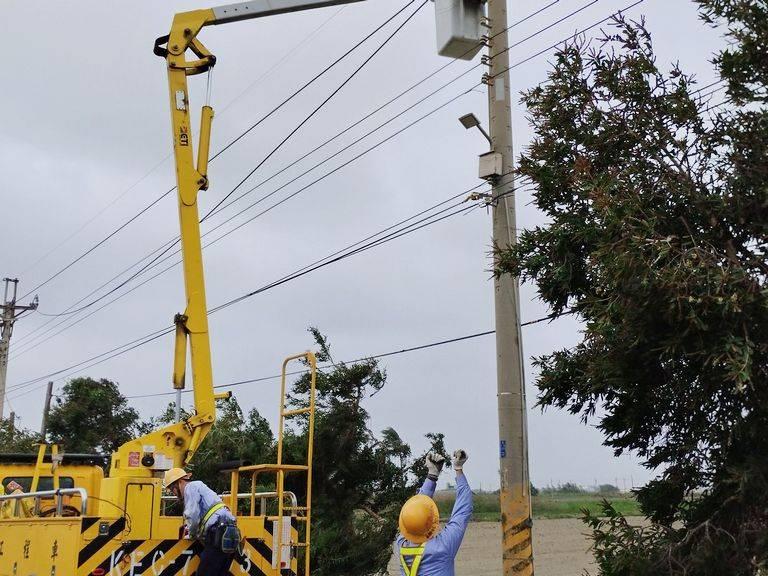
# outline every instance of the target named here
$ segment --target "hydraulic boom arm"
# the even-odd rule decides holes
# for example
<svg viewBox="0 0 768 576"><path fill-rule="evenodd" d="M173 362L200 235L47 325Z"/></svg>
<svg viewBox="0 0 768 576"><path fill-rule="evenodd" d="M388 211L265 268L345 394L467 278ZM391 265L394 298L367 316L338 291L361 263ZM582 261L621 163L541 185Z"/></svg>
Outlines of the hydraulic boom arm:
<svg viewBox="0 0 768 576"><path fill-rule="evenodd" d="M176 333L173 380L174 389L184 389L188 344L190 348L195 412L186 421L170 425L124 444L113 456L110 476L151 476L155 471L188 464L215 421L215 401L219 396L214 393L197 197L199 192L208 188L207 170L213 109L207 105L202 107L196 163L193 157L192 135L187 77L206 72L215 65L216 59L197 38L202 27L322 7L352 3L362 0L255 0L247 2L176 14L169 35L156 39L154 53L167 61L174 152L177 182L181 245L186 296L186 310L175 317ZM188 52L194 53L196 59L187 60Z"/></svg>

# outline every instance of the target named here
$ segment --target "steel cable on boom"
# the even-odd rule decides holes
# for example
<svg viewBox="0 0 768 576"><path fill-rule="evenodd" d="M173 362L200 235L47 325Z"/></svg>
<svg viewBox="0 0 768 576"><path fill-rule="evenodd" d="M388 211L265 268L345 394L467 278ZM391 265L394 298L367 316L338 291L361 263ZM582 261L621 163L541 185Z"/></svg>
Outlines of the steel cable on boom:
<svg viewBox="0 0 768 576"><path fill-rule="evenodd" d="M578 33L582 33L587 30L593 28L597 25L607 20L607 19L608 18L604 19L584 30ZM521 22L522 22L534 15L532 15L525 18L524 18L520 21L515 23L511 26L509 28L513 27ZM511 67L516 67L530 60L530 58L527 59L518 63ZM551 3L543 8L539 11L536 13L538 13L550 6L554 4L555 3ZM577 11L571 13L571 15L578 13L578 9ZM157 274L152 277L153 278L155 278L161 274ZM582 9L586 8L588 6L592 4L589 4L584 7L582 7ZM467 72L477 67L478 66L476 66L467 71ZM125 293L126 294L133 291L134 290L131 290ZM119 297L111 301L113 302L118 299L119 299ZM445 68L445 66L444 66L439 69L438 70ZM458 77L454 79L454 81L458 79L460 77ZM417 84L412 87L412 88L419 84L417 82ZM567 41L568 38L564 40L562 41ZM454 62L455 60L449 63L449 64ZM396 99L400 96L398 96L394 98ZM533 37L531 36L527 37L529 38ZM463 76L465 74L463 74L459 76ZM550 28L548 27L543 30ZM561 44L559 43L554 46ZM61 332L61 331L57 333L57 334ZM447 83L450 84L450 83L451 82ZM479 85L480 84L476 85L479 86ZM331 141L333 139L332 137ZM154 259L157 260L157 258ZM143 284L147 282L142 283ZM503 32L498 32L501 33ZM570 38L573 36L569 37ZM444 84L443 87L445 86ZM347 130L346 128L345 131Z"/></svg>
<svg viewBox="0 0 768 576"><path fill-rule="evenodd" d="M292 130L227 194L199 221L202 222L224 201L239 188L270 158L311 119L351 81L404 27L430 0L424 0L369 56L334 90ZM109 296L124 286L139 275L171 249L178 243L178 238L158 253L152 260L119 284L104 294L84 305L74 309L57 313L49 313L39 312L42 316L53 317L69 316L85 310ZM258 124L255 124L240 136L222 149L219 154L225 151ZM415 1L411 0L408 5Z"/></svg>
<svg viewBox="0 0 768 576"><path fill-rule="evenodd" d="M409 0L406 4L355 45L306 83L235 138L227 144L210 158L209 162L212 162L242 138L278 111L326 73L338 64L383 28L417 0ZM23 295L22 299L44 286L107 242L175 190L176 185L166 191L110 233L44 281L40 283Z"/></svg>

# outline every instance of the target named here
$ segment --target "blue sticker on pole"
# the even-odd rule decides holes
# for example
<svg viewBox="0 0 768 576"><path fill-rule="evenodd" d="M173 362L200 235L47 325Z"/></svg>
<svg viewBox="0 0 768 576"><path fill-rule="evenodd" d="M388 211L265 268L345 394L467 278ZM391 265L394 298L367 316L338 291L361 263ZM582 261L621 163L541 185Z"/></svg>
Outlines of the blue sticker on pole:
<svg viewBox="0 0 768 576"><path fill-rule="evenodd" d="M505 458L507 454L506 453L506 441L504 440L500 440L500 456L501 458Z"/></svg>

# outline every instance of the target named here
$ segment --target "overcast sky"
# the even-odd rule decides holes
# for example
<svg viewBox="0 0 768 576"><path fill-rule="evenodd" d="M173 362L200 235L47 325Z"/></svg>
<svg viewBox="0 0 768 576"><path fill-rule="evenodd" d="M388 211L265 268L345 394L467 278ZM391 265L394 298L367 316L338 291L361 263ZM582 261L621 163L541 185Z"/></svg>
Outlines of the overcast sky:
<svg viewBox="0 0 768 576"><path fill-rule="evenodd" d="M0 46L6 55L0 101L0 169L3 175L0 275L20 278L20 295L34 288L174 185L166 76L163 61L152 54L153 39L168 32L173 13L203 7L204 2L5 1L0 26ZM444 221L312 273L212 315L210 324L215 380L219 384L275 374L284 356L312 347L308 326L317 326L329 337L336 360L350 360L493 329L492 285L489 273L490 217L484 208ZM212 307L252 290L477 184L477 157L488 145L480 133L465 131L456 119L469 111L487 117L485 94L478 87L399 135L205 250L208 304ZM212 78L212 104L216 110L212 148L215 152L391 15L406 1L369 0L363 3L205 29L200 38L219 59ZM426 432L444 432L450 450L463 446L470 454L467 471L475 485L499 486L494 337L488 336L382 359L389 378L384 390L367 402L375 431L392 425L416 450L424 449ZM69 325L109 301L105 300L46 333L61 321L35 314L17 321L7 381L9 403L26 427L39 429L45 382L15 389L20 383L69 366L167 326L184 307L182 272L177 266L68 329ZM569 318L524 328L532 475L534 484L616 482L622 487L645 482L651 477L632 457L614 458L597 431L570 414L536 409L535 374L529 359L578 342L579 323ZM435 55L434 6L430 2L342 91L247 182L244 193L353 122L450 61ZM61 312L179 232L175 199L171 194L97 250L39 289L40 312ZM210 168L211 189L201 194L201 212L213 206L376 47L385 31L215 161ZM645 14L661 64L677 61L706 85L716 76L708 60L722 38L698 20L693 2L687 0L648 0L627 12L635 18ZM67 377L84 375L115 380L127 397L170 391L172 337L165 336L91 368L65 372L54 383L59 389ZM285 183L477 63L455 63L338 140L256 190L204 226L204 231ZM481 81L481 66L333 160L274 194L261 208L283 198ZM632 1L603 0L510 50L513 64L596 22ZM232 389L245 411L253 407L275 422L278 381L269 380ZM563 0L510 32L510 43L515 43L587 4L588 0ZM515 68L511 80L515 94L544 80L551 52ZM531 227L543 221L524 189L517 196L518 226ZM523 322L548 314L529 285L520 292ZM513 113L516 154L529 142L531 131L515 95ZM171 397L131 399L143 416L157 415ZM510 2L511 23L550 2L523 0ZM191 78L194 118L204 97L205 76ZM211 239L257 213L253 208L214 233Z"/></svg>

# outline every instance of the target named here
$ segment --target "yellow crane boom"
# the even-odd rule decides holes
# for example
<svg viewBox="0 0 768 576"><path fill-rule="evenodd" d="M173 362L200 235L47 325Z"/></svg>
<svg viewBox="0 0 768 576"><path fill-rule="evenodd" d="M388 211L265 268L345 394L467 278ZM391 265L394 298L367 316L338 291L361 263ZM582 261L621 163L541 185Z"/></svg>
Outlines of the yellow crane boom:
<svg viewBox="0 0 768 576"><path fill-rule="evenodd" d="M201 110L200 132L195 162L187 77L206 72L215 65L216 59L197 37L203 27L328 6L352 3L362 0L257 0L176 14L169 34L156 39L154 53L166 60L167 66L175 164L183 267L187 302L185 311L175 316L176 334L174 357L173 384L176 390L184 389L188 347L190 352L194 398L194 413L184 422L173 424L126 443L113 455L110 477L150 476L155 472L174 466L182 467L188 464L215 421L215 403L207 313L198 206L197 201L199 192L208 188L207 172L213 109L206 104ZM193 59L186 59L191 51ZM137 469L137 460L142 466Z"/></svg>
<svg viewBox="0 0 768 576"><path fill-rule="evenodd" d="M169 35L156 39L154 51L167 62L186 304L185 310L175 317L176 335L174 353L173 387L178 390L184 389L188 350L191 355L194 413L188 418L129 441L112 454L109 475L103 478L101 468L92 462L76 462L72 455L58 468L62 456L54 446L49 457L42 445L34 464L9 460L0 462L0 476L29 474L32 482L26 492L11 483L12 493L0 496L0 574L63 574L75 576L103 576L139 572L177 576L196 573L200 543L183 538L183 518L162 490L163 470L188 465L216 420L216 399L227 395L214 392L197 195L208 188L207 171L213 110L208 104L202 107L196 160L194 156L187 77L208 71L217 61L197 37L202 27L312 8L356 2L362 0L257 0L175 15ZM237 519L243 538L229 567L229 574L297 575L301 556L305 575L310 575L312 454L315 402L316 360L311 351L290 357L283 362L276 462L241 466L230 470L230 490L220 495ZM299 409L288 407L286 383L288 361L304 360L310 372L310 388L307 406ZM307 419L306 463L284 462L283 442L286 419L297 416ZM285 479L288 474L305 476L304 494L285 491ZM275 491L258 492L265 479L274 481Z"/></svg>

